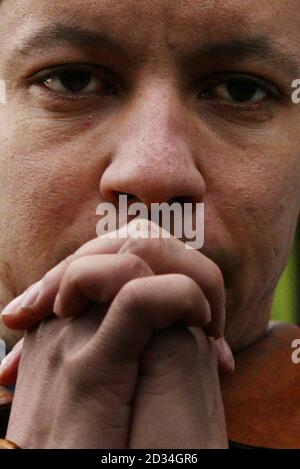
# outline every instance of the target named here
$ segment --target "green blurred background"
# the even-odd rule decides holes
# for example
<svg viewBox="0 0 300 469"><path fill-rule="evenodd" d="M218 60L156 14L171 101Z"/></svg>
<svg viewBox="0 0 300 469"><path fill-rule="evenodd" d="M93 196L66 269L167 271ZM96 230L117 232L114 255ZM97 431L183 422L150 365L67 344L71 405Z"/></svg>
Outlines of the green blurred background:
<svg viewBox="0 0 300 469"><path fill-rule="evenodd" d="M300 242L300 230L298 226L298 229L293 249L288 265L283 274L278 285L275 296L273 305L272 314L273 319L296 323L300 324L300 291L299 287L300 273L300 258L299 254Z"/></svg>

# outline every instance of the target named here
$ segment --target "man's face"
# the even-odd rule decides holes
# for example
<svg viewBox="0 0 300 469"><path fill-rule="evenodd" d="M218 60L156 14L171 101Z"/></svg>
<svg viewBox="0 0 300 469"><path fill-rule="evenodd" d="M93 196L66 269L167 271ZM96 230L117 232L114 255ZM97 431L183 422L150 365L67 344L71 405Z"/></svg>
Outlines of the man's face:
<svg viewBox="0 0 300 469"><path fill-rule="evenodd" d="M205 244L203 252L213 259L224 273L227 295L227 335L235 346L254 339L265 328L273 291L289 252L300 208L300 108L291 101L291 82L300 76L300 9L298 0L226 0L155 0L151 1L85 0L3 0L1 7L0 32L1 47L0 76L7 85L7 103L0 106L1 183L0 190L0 238L1 278L4 288L12 297L41 277L47 270L88 240L96 236L96 208L101 201L117 202L119 194L130 194L132 200L146 202L205 202Z"/></svg>

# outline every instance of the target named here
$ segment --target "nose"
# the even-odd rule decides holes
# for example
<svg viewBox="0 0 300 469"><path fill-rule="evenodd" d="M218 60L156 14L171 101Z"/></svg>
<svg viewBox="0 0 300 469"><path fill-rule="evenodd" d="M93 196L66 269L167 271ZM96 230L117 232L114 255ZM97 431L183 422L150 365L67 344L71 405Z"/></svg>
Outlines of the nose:
<svg viewBox="0 0 300 469"><path fill-rule="evenodd" d="M175 88L171 86L163 86L161 82L140 91L138 95L128 106L122 117L121 123L118 129L118 143L109 165L103 174L100 183L100 191L104 200L116 203L120 194L126 194L131 201L141 202L148 206L152 203L173 202L201 202L204 197L205 189L205 183L202 175L197 165L195 142L191 134L191 126L189 121L191 112Z"/></svg>

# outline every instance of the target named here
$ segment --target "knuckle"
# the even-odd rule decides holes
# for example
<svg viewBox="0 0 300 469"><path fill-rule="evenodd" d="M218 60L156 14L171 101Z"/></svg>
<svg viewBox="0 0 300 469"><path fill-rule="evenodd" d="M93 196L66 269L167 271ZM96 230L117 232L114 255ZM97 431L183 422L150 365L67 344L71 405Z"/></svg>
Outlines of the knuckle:
<svg viewBox="0 0 300 469"><path fill-rule="evenodd" d="M150 245L149 240L148 238L133 238L129 237L125 242L123 247L121 248L120 252L123 253L129 253L133 254L137 256L141 256L142 254L150 250L149 243Z"/></svg>
<svg viewBox="0 0 300 469"><path fill-rule="evenodd" d="M68 283L72 283L73 284L77 282L77 281L80 277L83 271L83 263L84 265L86 260L85 256L80 258L75 258L72 260L70 262L65 273L64 281L68 281Z"/></svg>
<svg viewBox="0 0 300 469"><path fill-rule="evenodd" d="M141 281L135 279L130 281L123 286L118 295L118 301L120 306L128 312L138 310L144 307L146 303L146 298L145 291L142 285Z"/></svg>
<svg viewBox="0 0 300 469"><path fill-rule="evenodd" d="M143 259L149 259L153 260L158 259L162 256L164 251L166 251L170 240L166 238L151 238L150 233L148 238L128 238L121 249L120 248L120 253L125 253L125 252L133 254Z"/></svg>
<svg viewBox="0 0 300 469"><path fill-rule="evenodd" d="M181 295L182 299L182 303L181 307L185 312L189 312L193 310L197 301L199 297L199 293L200 289L194 280L186 275L182 274L177 274L177 280L178 288L180 288L182 293Z"/></svg>
<svg viewBox="0 0 300 469"><path fill-rule="evenodd" d="M157 232L161 229L160 228L157 224L150 220L146 219L135 219L130 222L128 226L129 230L130 233L131 229L133 232L137 230L139 231L148 232L149 234L152 232Z"/></svg>
<svg viewBox="0 0 300 469"><path fill-rule="evenodd" d="M132 273L134 277L138 277L146 275L150 275L151 271L149 267L140 257L135 254L129 253L124 253L124 254L117 256L116 260L117 264L117 268L121 270Z"/></svg>

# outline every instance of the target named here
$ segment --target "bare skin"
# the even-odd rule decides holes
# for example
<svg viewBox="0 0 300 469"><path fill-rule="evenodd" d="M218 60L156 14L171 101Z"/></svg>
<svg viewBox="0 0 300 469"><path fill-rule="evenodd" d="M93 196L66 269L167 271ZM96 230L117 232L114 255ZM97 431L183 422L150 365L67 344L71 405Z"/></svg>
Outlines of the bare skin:
<svg viewBox="0 0 300 469"><path fill-rule="evenodd" d="M199 376L193 367L194 335L181 336L173 329L168 343L185 350L186 339L191 345L187 352L190 373L196 380L194 400L183 386L182 394L161 405L169 416L183 397L192 404L177 420L190 428L189 445L201 440L202 447L225 447L226 431L217 375L217 352L203 332L212 331L215 338L223 335L222 308L214 306L220 297L226 306L225 337L235 353L264 335L267 329L274 289L288 257L300 210L299 108L291 103L291 83L299 71L300 14L296 0L271 1L187 2L113 2L76 1L62 7L60 1L4 1L1 6L0 37L4 45L0 62L0 74L7 84L9 100L0 109L1 170L0 174L1 234L1 299L3 307L60 262L95 237L96 207L102 200L115 202L118 194L127 193L134 200L146 203L177 200L204 202L206 207L205 248L179 265L180 248L176 254L170 247L162 265L151 265L153 248L145 244L137 255L147 266L132 279L126 271L113 288L103 285L100 298L95 298L88 287L85 296L98 304L108 301L107 318L115 303L124 313L129 305L118 297L135 282L134 292L155 323L154 332L163 328L155 320L155 311L164 311L176 292L178 296L168 326L185 320L185 326L198 328ZM69 420L54 398L59 369L54 368L53 394L49 395L48 407L57 405L57 431L40 441L38 435L29 436L12 425L10 433L25 445L56 446L61 436L61 422ZM79 63L92 73L91 86L76 98L61 85L58 66L69 63L71 77ZM38 310L19 310L2 318L10 328L28 327L51 311L57 291L57 284L47 306ZM127 350L132 368L142 356L152 366L150 376L156 376L154 352L163 353L167 338L158 331L148 355L153 333L133 355ZM30 359L34 354L34 334L29 333L14 409L21 408L28 396ZM76 293L65 270L59 284L63 300L53 308L58 315L73 316ZM110 49L91 34L74 34L82 40L73 44L74 28L109 34L122 47ZM61 25L69 27L66 41L62 39L62 28L56 28L48 42L46 32L24 48L25 41L35 32L57 22L58 17ZM136 421L124 420L114 445L128 445L128 436L144 419L138 416ZM203 382L213 387L212 397L216 418L208 419L207 408L197 396L211 395ZM91 286L105 274L97 268L90 277L91 263L85 272ZM159 436L151 445L160 444L159 422L153 418L150 434ZM171 389L174 378L183 366L174 361L167 389ZM43 353L48 356L47 340L51 335L51 321L48 334L44 327ZM63 443L77 446L83 435L79 428L73 443L66 437ZM198 260L202 279L194 278L192 264ZM241 79L251 83L250 92L241 95ZM131 388L122 394L123 403L136 396ZM181 318L189 296L195 299L188 307L189 317ZM197 400L200 419L195 423L191 417ZM131 370L131 383L139 384L138 369ZM123 332L128 325L120 314L117 324ZM173 434L163 443L176 444L180 435ZM115 402L112 394L102 405L112 408ZM112 257L105 268L115 278ZM113 377L118 371L107 361L106 368ZM152 296L152 308L148 304L148 289L159 292ZM81 396L80 386L72 390L74 401ZM52 371L48 357L43 366L46 374ZM30 408L38 420L43 408ZM92 442L97 446L105 445L110 438ZM68 402L69 391L61 395L61 402ZM216 274L211 281L207 261ZM41 365L36 363L31 372L36 374ZM95 349L91 364L99 359ZM152 406L143 406L153 416ZM150 443L147 439L132 446ZM204 428L210 436L203 440ZM118 250L109 254L125 255ZM184 290L182 278L188 278ZM84 324L84 314L77 319ZM30 311L36 319L27 318ZM45 385L41 377L39 387Z"/></svg>
<svg viewBox="0 0 300 469"><path fill-rule="evenodd" d="M78 320L65 322L51 321L26 337L24 354L7 437L23 447L42 448L65 447L111 448L140 447L223 447L227 446L226 429L217 366L218 350L213 340L206 337L202 329L217 338L223 336L225 295L222 277L215 264L201 254L186 250L182 242L174 239L123 239L113 240L105 237L92 240L46 275L43 280L28 291L33 307L17 307L17 300L22 306L26 294L13 302L13 312L4 311L3 318L12 327L30 327L53 310L60 318L83 314ZM219 348L219 363L225 371L233 371L233 360L229 349ZM33 400L33 407L27 405L34 380L34 396L43 396L42 402ZM37 378L35 369L42 365L44 372ZM50 407L52 417L45 422L44 415ZM69 422L70 432L65 432L64 422ZM182 437L182 424L187 429ZM21 411L24 426L18 417ZM95 307L88 306L91 301L96 303ZM150 227L146 220L144 230ZM38 404L38 418L35 410Z"/></svg>

